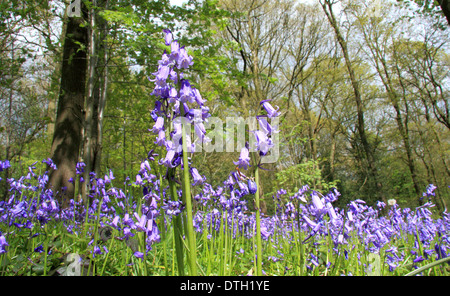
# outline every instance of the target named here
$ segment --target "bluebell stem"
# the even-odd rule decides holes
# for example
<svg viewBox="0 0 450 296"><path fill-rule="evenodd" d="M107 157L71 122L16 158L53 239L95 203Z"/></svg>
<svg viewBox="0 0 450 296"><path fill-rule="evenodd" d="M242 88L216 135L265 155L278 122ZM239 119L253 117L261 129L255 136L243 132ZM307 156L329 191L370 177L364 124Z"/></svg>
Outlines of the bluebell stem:
<svg viewBox="0 0 450 296"><path fill-rule="evenodd" d="M264 100L260 102L260 104L266 113L262 115L258 115L257 118L261 129L252 131L250 132L254 134L256 140L255 147L259 157L267 155L270 149L273 148L274 144L271 137L272 133L279 132L268 123L265 117L272 118L279 116L278 108L276 109L268 102L271 100ZM256 244L257 244L255 257L257 258L256 265L256 275L261 276L262 274L262 264L261 219L259 181L259 170L261 159L259 159L255 156L253 156L254 162L254 170L255 184L249 183L250 190L255 193L256 223ZM242 148L239 160L235 163L240 168L247 169L250 165L250 160L248 156L248 146ZM264 231L264 236L267 234Z"/></svg>
<svg viewBox="0 0 450 296"><path fill-rule="evenodd" d="M191 141L191 133L185 130L187 124L193 124L198 139L202 142L211 141L207 138L203 122L209 117L209 109L204 106L205 100L203 100L199 92L184 76L183 70L193 65L193 59L187 52L184 46L180 46L179 42L173 38L171 30L164 29L164 41L166 46L170 46L170 53L164 52L158 66L158 71L153 74L155 78L149 80L155 83L155 88L151 94L157 97L154 110L150 113L155 122L151 132L158 134L156 144L166 149L166 156L158 162L168 168L168 179L173 197L177 198L174 180L174 169L181 165L183 172L183 200L186 204L186 211L187 219L186 228L189 248L191 249L189 256L189 266L191 274L196 274L195 251L195 237L193 231L192 209L190 192L189 171L194 179L194 184L203 183L203 179L195 168L189 168L187 153L195 151L195 141ZM179 264L182 256L180 251L177 255ZM169 138L165 135L170 131Z"/></svg>

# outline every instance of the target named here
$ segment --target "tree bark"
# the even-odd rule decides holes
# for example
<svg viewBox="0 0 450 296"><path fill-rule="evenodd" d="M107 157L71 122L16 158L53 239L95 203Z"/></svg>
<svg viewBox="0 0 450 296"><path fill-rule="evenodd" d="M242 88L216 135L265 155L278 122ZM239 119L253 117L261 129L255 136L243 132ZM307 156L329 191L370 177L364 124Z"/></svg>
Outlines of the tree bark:
<svg viewBox="0 0 450 296"><path fill-rule="evenodd" d="M359 139L361 142L367 162L368 170L368 174L373 188L376 192L378 198L385 202L387 202L382 190L382 185L380 181L379 183L377 169L375 165L375 160L373 151L368 141L366 133L364 115L364 108L360 91L360 87L355 75L348 52L347 45L340 31L339 26L332 10L332 3L328 0L319 1L328 20L334 31L339 44L342 50L348 72L354 93L354 97L357 110L357 128Z"/></svg>
<svg viewBox="0 0 450 296"><path fill-rule="evenodd" d="M103 62L102 83L100 87L99 94L98 104L97 109L98 110L96 118L97 118L97 140L95 152L93 162L93 167L96 173L100 172L101 157L103 140L103 125L104 111L106 104L108 89L108 61L109 59L107 42L106 37L107 36L108 24L105 19L99 19L100 35L100 39L99 41L100 51L102 54ZM104 8L108 9L109 4L109 0L105 0L103 3Z"/></svg>
<svg viewBox="0 0 450 296"><path fill-rule="evenodd" d="M97 52L96 21L96 0L92 0L92 6L89 12L89 25L88 34L89 42L88 51L89 55L88 64L87 92L85 100L85 108L86 108L84 124L83 141L83 161L85 165L83 177L85 181L80 184L81 195L84 200L89 189L89 183L90 173L93 169L92 162L93 154L96 137L92 137L96 129L95 114L96 98L98 101L98 95L96 95L96 91L98 91L98 87L95 89L97 60Z"/></svg>
<svg viewBox="0 0 450 296"><path fill-rule="evenodd" d="M109 0L100 1L94 0L92 3L93 7L90 12L90 27L89 36L90 40L89 53L89 64L88 91L86 99L86 111L84 131L83 154L83 159L86 165L83 179L88 180L90 172L94 172L98 175L100 171L103 127L103 117L107 94L108 80L107 66L108 62L107 31L107 21L97 13L96 9L108 9ZM84 198L89 189L89 185L86 181L81 188L81 194Z"/></svg>
<svg viewBox="0 0 450 296"><path fill-rule="evenodd" d="M86 21L87 17L86 9L82 1L81 5L82 17L70 17L67 24L63 50L63 59L61 73L60 89L55 124L55 128L51 150L52 159L58 169L50 171L49 182L49 187L56 193L60 202L63 207L67 205L69 200L74 197L75 191L74 181L70 183L70 179L75 180L76 174L76 164L78 163L79 151L82 139L81 135L82 131L83 111L86 85L87 61L87 55L86 50L88 43L88 30L86 26L80 26Z"/></svg>
<svg viewBox="0 0 450 296"><path fill-rule="evenodd" d="M397 63L398 59L396 48L393 48L394 68L395 73L392 73L388 70L390 69L383 50L379 44L377 38L372 38L362 24L362 32L373 57L376 70L386 91L386 94L391 104L395 111L395 117L398 129L403 142L407 158L407 163L412 179L415 192L418 197L420 197L419 181L417 175L415 163L412 153L412 147L409 132L409 126L408 121L409 115L409 111L407 99L406 90L401 73ZM391 75L397 74L397 78L403 94L398 94L394 85ZM402 112L400 104L400 99L403 99L406 112Z"/></svg>

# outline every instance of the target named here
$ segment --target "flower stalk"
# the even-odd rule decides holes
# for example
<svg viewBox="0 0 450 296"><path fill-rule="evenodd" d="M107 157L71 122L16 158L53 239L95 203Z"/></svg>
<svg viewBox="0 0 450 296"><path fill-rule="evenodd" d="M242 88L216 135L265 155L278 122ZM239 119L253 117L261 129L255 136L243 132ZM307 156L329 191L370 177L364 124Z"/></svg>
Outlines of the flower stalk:
<svg viewBox="0 0 450 296"><path fill-rule="evenodd" d="M258 166L256 166L255 171L255 181L257 185L257 189L255 194L256 216L256 243L257 247L256 270L256 275L258 276L262 276L262 251L261 230L261 221L260 200L260 190L259 175L259 171Z"/></svg>
<svg viewBox="0 0 450 296"><path fill-rule="evenodd" d="M165 216L164 211L160 211L160 221L161 235L163 243L163 259L165 270L165 275L167 276L169 275L169 271L167 263L167 248L166 233L165 220ZM160 204L160 209L162 209L162 206L164 202L164 199L162 187L162 175L160 172L159 177L159 184Z"/></svg>
<svg viewBox="0 0 450 296"><path fill-rule="evenodd" d="M189 167L188 152L194 148L191 138L191 131L186 129L186 124L194 124L196 134L202 142L207 140L203 122L210 116L208 107L204 106L204 102L198 90L190 84L189 80L184 78L184 69L188 69L193 63L192 58L173 36L170 30L163 30L165 35L165 45L170 47L170 52L165 51L159 63L158 71L153 74L155 78L149 80L155 82L155 88L151 94L158 98L151 115L155 123L151 131L158 135L155 144L164 147L167 152L165 158L158 162L167 167L167 175L173 202L178 200L174 176L176 167L182 166L182 199L186 212L175 218L175 233L177 252L177 258L180 276L183 272L183 241L181 241L183 233L186 237L187 260L189 275L197 275L196 248L196 241L193 226L193 216L190 178L189 174L193 173L194 185L202 181L198 174L196 169ZM171 129L173 124L173 129L166 139L166 131ZM185 223L180 223L183 217ZM184 227L184 233L181 228Z"/></svg>
<svg viewBox="0 0 450 296"><path fill-rule="evenodd" d="M450 261L450 256L447 257L443 258L442 258L417 269L405 275L406 276L414 276L421 273L422 272L433 267Z"/></svg>
<svg viewBox="0 0 450 296"><path fill-rule="evenodd" d="M197 276L196 255L196 239L193 226L192 204L190 182L189 169L187 145L186 137L187 133L185 124L182 124L182 142L183 152L182 156L183 160L183 200L186 206L186 224L188 247L189 247L188 254L188 260L189 274L193 276ZM185 114L184 106L181 103L181 114Z"/></svg>
<svg viewBox="0 0 450 296"><path fill-rule="evenodd" d="M173 222L175 248L178 270L178 275L184 276L184 255L182 239L183 234L182 230L182 226L181 215L173 216L172 224ZM170 192L172 200L178 201L178 196L176 187L176 183L174 179L175 175L175 170L172 168L168 170L168 179Z"/></svg>

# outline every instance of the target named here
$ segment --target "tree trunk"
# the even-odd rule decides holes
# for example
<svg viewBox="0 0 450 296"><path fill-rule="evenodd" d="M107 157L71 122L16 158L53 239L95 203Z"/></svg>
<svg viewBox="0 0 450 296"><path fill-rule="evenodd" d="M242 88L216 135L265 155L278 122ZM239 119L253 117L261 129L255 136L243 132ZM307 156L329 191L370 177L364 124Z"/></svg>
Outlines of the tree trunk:
<svg viewBox="0 0 450 296"><path fill-rule="evenodd" d="M6 152L5 159L7 160L11 160L11 140L12 132L11 134L12 110L13 99L14 83L14 77L13 66L11 66L10 76L11 82L9 93L8 107L8 111L7 116L8 120L6 126L6 138L5 143L6 141L5 154ZM8 190L8 182L4 182L4 200L7 200ZM11 60L14 64L14 38L11 42ZM6 169L4 175L5 180L9 179L10 175L10 170Z"/></svg>
<svg viewBox="0 0 450 296"><path fill-rule="evenodd" d="M356 78L354 70L348 53L347 44L340 31L339 26L332 10L332 3L328 0L321 0L320 3L329 21L335 32L336 37L342 50L354 93L354 97L357 110L357 127L359 138L361 142L367 162L368 169L368 173L373 189L376 193L378 198L385 202L386 202L386 198L383 193L381 181L379 183L377 169L375 165L375 160L373 151L369 144L366 133L364 115L364 109L359 84Z"/></svg>
<svg viewBox="0 0 450 296"><path fill-rule="evenodd" d="M57 65L54 70L54 74L51 77L51 90L54 90L54 95L49 96L48 100L48 104L47 115L51 120L47 126L47 136L52 137L55 129L56 111L57 102L59 97L60 86L60 82L63 60L63 51L59 50L55 51L54 60ZM62 32L59 40L65 40L67 31L67 27L68 17L67 12L65 10L63 18Z"/></svg>
<svg viewBox="0 0 450 296"><path fill-rule="evenodd" d="M331 134L331 146L330 150L329 161L330 169L328 179L330 181L334 181L335 175L335 162L336 150L337 142L336 137L336 133L334 130Z"/></svg>
<svg viewBox="0 0 450 296"><path fill-rule="evenodd" d="M99 97L97 103L97 113L96 120L97 126L96 137L97 135L96 146L93 162L93 168L97 174L100 172L101 156L102 151L103 135L103 126L104 110L106 105L108 86L108 61L109 59L107 41L106 39L108 30L108 24L106 20L101 17L98 22L100 33L99 47L103 57L102 74L102 83L99 87L100 89L98 93ZM109 4L109 0L104 0L102 4L105 9L108 9Z"/></svg>
<svg viewBox="0 0 450 296"><path fill-rule="evenodd" d="M389 68L384 58L381 54L378 54L383 70L378 65L378 61L376 61L376 65L377 71L382 81L390 101L395 110L396 114L396 118L397 126L403 142L405 149L407 157L407 162L413 183L414 189L417 195L420 196L419 181L417 175L415 163L412 154L412 150L410 138L409 133L409 127L408 123L409 111L408 104L406 96L406 88L403 83L400 71L397 65L395 68L398 76L399 82L403 92L401 97L397 94L393 85L388 69ZM406 111L403 118L399 102L400 97L403 98ZM394 52L395 56L397 56L395 50ZM373 57L376 59L376 56Z"/></svg>
<svg viewBox="0 0 450 296"><path fill-rule="evenodd" d="M70 17L67 24L63 50L63 59L61 73L61 80L55 124L55 128L51 150L52 159L58 169L50 172L49 181L49 187L53 189L55 193L58 192L57 196L62 206L68 205L68 200L74 197L75 191L74 181L70 182L71 177L75 181L76 173L76 165L78 161L81 141L84 102L86 85L87 63L87 55L85 50L88 44L88 31L87 27L82 25L87 18L86 9L82 1L81 5L82 17Z"/></svg>
<svg viewBox="0 0 450 296"><path fill-rule="evenodd" d="M86 165L84 175L85 180L88 180L90 171L100 175L103 116L106 101L107 89L108 81L107 76L108 48L106 43L107 29L107 21L100 16L96 11L98 9L107 9L109 0L99 1L94 0L92 3L93 7L90 12L90 27L89 36L90 40L89 53L89 66L88 87L86 101L86 107L83 148L83 159ZM89 182L85 182L81 188L81 195L84 197L88 191Z"/></svg>
<svg viewBox="0 0 450 296"><path fill-rule="evenodd" d="M97 66L96 30L95 15L96 0L92 0L92 7L89 12L89 27L88 32L89 44L88 75L87 92L85 100L85 106L86 110L84 124L83 154L83 161L85 165L83 177L85 181L80 184L81 195L84 200L89 189L89 173L93 170L92 165L93 141L96 137L93 137L93 127L97 128L94 122L95 110L95 98L96 100L95 91L96 93L95 85L96 75L95 71Z"/></svg>

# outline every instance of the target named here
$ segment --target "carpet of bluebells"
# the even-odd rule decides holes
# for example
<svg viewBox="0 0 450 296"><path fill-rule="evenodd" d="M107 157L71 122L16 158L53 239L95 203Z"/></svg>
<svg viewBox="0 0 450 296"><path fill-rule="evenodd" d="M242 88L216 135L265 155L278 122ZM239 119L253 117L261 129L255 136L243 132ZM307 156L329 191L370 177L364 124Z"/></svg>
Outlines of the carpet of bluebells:
<svg viewBox="0 0 450 296"><path fill-rule="evenodd" d="M154 75L155 88L151 94L156 100L151 116L155 123L150 131L157 135L155 143L165 156L157 161L154 151L149 152L136 175L122 184L116 184L112 170L102 177L92 173L85 177L85 163L76 165L76 177L70 181L76 186L84 182L88 183L88 192L85 198L70 199L66 206L60 203L59 192L54 192L48 182L51 171L57 169L50 158L29 166L27 174L18 178L0 179L0 186L5 193L0 204L0 275L185 275L184 255L188 255L189 273L203 275L412 275L449 275L450 217L448 213L433 213L432 197L436 188L431 183L424 192L424 204L416 209L401 208L396 204L389 205L379 202L373 207L360 200L351 201L344 209L333 206L341 194L335 189L325 194L313 190L306 184L293 195L280 188L274 196L275 214L268 216L258 214L259 192L256 184L262 183L257 174L261 161L274 145L272 137L278 131L267 122L279 115L278 108L274 108L268 99L260 102L262 113L256 117L261 129L252 131L256 140L243 146L238 161L234 162L242 171L252 167L255 177L234 170L221 184L211 184L189 162L187 150L195 151L196 139L192 140L178 119L183 118L193 126L198 139L203 142L209 141L204 124L210 115L198 90L190 84L184 72L193 62L186 49L175 40L170 30L164 30L166 50ZM0 161L0 172L11 168L9 161ZM177 180L177 168L179 174L183 173L182 186ZM248 152L256 152L257 156L251 159Z"/></svg>
<svg viewBox="0 0 450 296"><path fill-rule="evenodd" d="M175 264L172 258L171 221L174 216L183 214L183 203L171 201L167 194L168 188L160 185L161 179L153 175L148 159L143 162L135 180L129 180L123 189L115 186L112 172L102 177L91 175L92 188L89 195L89 202L70 200L69 207L62 209L51 189L47 189L48 171L37 173L52 165L51 159L29 166L28 174L18 179L0 180L7 183L9 188L8 199L0 202L0 274L5 275L64 275L64 262L70 254L79 256L80 261L89 261L95 274L110 275L142 274L140 270L146 266L148 273L156 275L174 274ZM446 211L436 219L430 210L434 206L430 201L415 209L404 208L379 202L374 209L361 200L351 201L344 210L332 206L340 195L336 189L323 196L306 185L291 197L281 188L273 198L276 205L276 214L261 218L261 233L263 240L263 272L268 275L402 275L429 263L447 257L450 245L450 216ZM251 193L247 182L235 171L219 186L215 187L206 182L204 177L194 182L195 204L194 226L198 240L199 264L204 275L240 275L252 273L254 253L255 215L245 197ZM448 261L419 274L424 275L449 275ZM434 195L434 186L430 185L424 193L424 198ZM9 168L9 162L0 162L1 171ZM84 164L79 164L77 174L80 179ZM227 264L220 264L219 260L225 260ZM165 238L160 234L164 227Z"/></svg>

